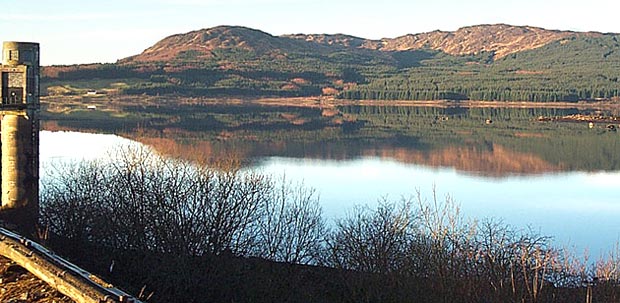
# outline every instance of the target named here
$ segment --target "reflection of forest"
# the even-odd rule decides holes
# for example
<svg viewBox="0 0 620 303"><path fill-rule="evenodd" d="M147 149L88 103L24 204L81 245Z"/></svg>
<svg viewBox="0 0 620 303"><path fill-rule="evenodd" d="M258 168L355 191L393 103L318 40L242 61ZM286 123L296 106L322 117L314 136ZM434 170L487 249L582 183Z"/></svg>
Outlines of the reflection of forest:
<svg viewBox="0 0 620 303"><path fill-rule="evenodd" d="M590 171L620 169L620 156L615 152L620 146L620 136L600 125L590 130L587 123L560 123L552 121L539 121L539 116L554 117L584 112L572 109L528 108L453 108L374 106L347 106L338 108L336 115L348 117L356 127L348 128L331 124L309 129L300 129L299 125L284 127L280 123L277 129L267 127L250 132L245 128L221 130L215 137L211 138L201 132L172 132L164 130L157 136L138 136L137 140L153 146L162 153L190 159L215 162L232 157L248 163L257 158L275 156L344 160L362 157L380 157L408 163L439 167L453 167L460 171L488 176L524 175L573 170ZM319 111L314 115L306 109L305 116L310 123L316 119L324 119L325 115ZM301 115L289 106L280 116L286 117ZM170 138L185 138L179 141Z"/></svg>
<svg viewBox="0 0 620 303"><path fill-rule="evenodd" d="M393 159L407 163L420 164L435 167L453 167L458 170L488 176L495 176L540 174L557 171L561 170L561 166L549 163L533 154L520 153L511 151L499 145L493 145L489 150L481 150L475 147L449 147L442 150L437 150L430 152L411 151L404 148L369 150L364 151L367 155Z"/></svg>
<svg viewBox="0 0 620 303"><path fill-rule="evenodd" d="M328 144L328 145L285 143L276 144L240 143L228 145L222 142L206 141L198 141L191 143L181 143L172 139L158 138L140 138L140 142L154 147L157 151L170 156L197 161L206 161L212 163L220 163L231 158L237 159L247 164L253 158L272 156L280 156L306 158L316 158L334 160L343 160L361 157L378 157L384 159L390 159L405 163L422 165L434 167L453 167L458 170L470 173L496 177L511 175L524 175L550 173L562 170L562 165L550 163L533 154L514 152L500 145L495 145L484 148L473 146L452 146L437 150L417 150L411 147L378 146L347 144Z"/></svg>
<svg viewBox="0 0 620 303"><path fill-rule="evenodd" d="M389 158L404 162L439 167L452 167L467 172L492 176L501 176L509 174L537 174L561 170L572 171L620 170L620 138L617 126L611 131L606 123L596 123L591 129L586 121L560 122L553 118L582 114L588 116L618 117L614 109L484 107L442 107L416 106L295 104L294 99L285 105L278 103L201 103L178 100L147 100L142 107L130 102L117 105L113 110L82 111L75 108L70 111L45 111L43 125L46 130L63 129L97 132L122 133L131 138L156 147L161 153L216 163L223 158L234 158L248 163L257 158L274 156L315 158L341 160L370 156Z"/></svg>

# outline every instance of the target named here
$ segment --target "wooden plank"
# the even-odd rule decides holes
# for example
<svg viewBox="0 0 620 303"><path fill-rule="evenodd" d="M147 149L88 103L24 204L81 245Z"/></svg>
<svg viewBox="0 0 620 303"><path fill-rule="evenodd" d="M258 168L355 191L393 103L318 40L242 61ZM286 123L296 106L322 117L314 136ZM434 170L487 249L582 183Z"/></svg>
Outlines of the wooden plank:
<svg viewBox="0 0 620 303"><path fill-rule="evenodd" d="M40 245L3 228L0 228L0 254L10 259L76 302L81 303L142 303L139 300L116 288L97 277L63 259L44 247Z"/></svg>

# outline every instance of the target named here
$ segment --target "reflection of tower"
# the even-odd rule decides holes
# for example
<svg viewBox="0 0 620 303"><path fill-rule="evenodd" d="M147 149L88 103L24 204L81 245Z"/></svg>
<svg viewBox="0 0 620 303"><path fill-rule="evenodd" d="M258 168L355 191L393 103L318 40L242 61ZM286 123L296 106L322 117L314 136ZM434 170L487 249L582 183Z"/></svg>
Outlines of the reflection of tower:
<svg viewBox="0 0 620 303"><path fill-rule="evenodd" d="M1 195L0 218L14 224L24 232L33 232L38 215L39 195L39 122L38 118L39 104L39 44L35 43L13 42L3 42L3 60L0 66L1 80L0 84L1 150Z"/></svg>

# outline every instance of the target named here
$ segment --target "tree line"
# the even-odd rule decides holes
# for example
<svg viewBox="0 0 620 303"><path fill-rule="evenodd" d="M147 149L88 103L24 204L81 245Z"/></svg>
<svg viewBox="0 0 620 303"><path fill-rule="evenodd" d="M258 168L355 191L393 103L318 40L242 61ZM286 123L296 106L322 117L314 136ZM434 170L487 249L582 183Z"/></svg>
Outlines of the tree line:
<svg viewBox="0 0 620 303"><path fill-rule="evenodd" d="M389 52L354 49L324 49L318 52L296 49L286 53L277 51L264 53L238 49L220 49L205 57L195 52L183 52L176 58L167 62L136 62L126 60L113 64L97 64L81 66L55 66L43 68L43 82L66 83L83 79L135 78L142 80L121 90L126 94L170 94L212 96L318 96L325 87L338 91L338 97L343 99L394 100L436 100L440 99L498 101L523 101L546 102L610 99L619 97L620 44L616 35L603 35L599 37L575 37L548 44L542 47L499 58L488 52L470 55L454 56L434 50L422 50Z"/></svg>

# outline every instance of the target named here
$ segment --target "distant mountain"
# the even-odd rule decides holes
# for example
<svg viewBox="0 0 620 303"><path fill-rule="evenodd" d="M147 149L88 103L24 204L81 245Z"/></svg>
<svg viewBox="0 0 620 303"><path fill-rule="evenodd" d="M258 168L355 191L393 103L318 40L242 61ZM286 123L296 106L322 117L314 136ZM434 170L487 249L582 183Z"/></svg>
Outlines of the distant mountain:
<svg viewBox="0 0 620 303"><path fill-rule="evenodd" d="M392 39L383 39L378 49L386 51L400 51L427 48L439 50L452 55L469 55L484 52L493 52L496 58L500 58L510 54L535 49L556 41L583 34L574 32L547 30L541 28L525 26L514 26L503 24L494 25L483 25L464 27L453 32L435 31L427 33L408 35Z"/></svg>
<svg viewBox="0 0 620 303"><path fill-rule="evenodd" d="M298 52L315 51L319 52L324 50L321 46L313 45L292 39L273 36L262 31L245 27L235 26L220 26L212 28L199 30L170 36L158 42L138 55L120 60L121 63L183 60L189 57L193 59L208 59L218 55L213 52L216 50L228 50L233 49L249 51L257 55L273 55L282 54L290 52Z"/></svg>
<svg viewBox="0 0 620 303"><path fill-rule="evenodd" d="M587 35L594 37L601 36L601 33L579 33L567 31L546 30L541 28L526 26L514 26L502 24L463 27L454 32L438 31L416 34L410 34L395 38L386 38L379 40L371 40L343 34L328 35L324 34L301 34L274 36L261 31L244 27L223 26L170 36L160 41L140 54L121 61L164 61L173 60L187 53L193 53L196 58L208 58L213 56L212 51L218 49L243 49L262 54L317 50L316 44L327 47L340 47L387 51L405 51L427 49L440 51L453 55L472 55L484 52L493 52L496 58L500 58L510 54L538 48L553 42L571 37Z"/></svg>
<svg viewBox="0 0 620 303"><path fill-rule="evenodd" d="M97 90L133 94L170 94L225 96L313 96L324 95L349 99L378 99L433 100L437 99L515 101L533 101L620 100L620 47L618 34L587 33L541 29L537 27L496 24L464 27L453 32L437 31L373 40L342 34L297 34L274 36L259 30L236 26L220 26L166 37L140 54L119 60L116 64L45 67L43 82L51 83L49 93L76 93L77 90L60 87L51 81L72 81L91 78L128 79L127 81L117 81L114 87L90 87Z"/></svg>

